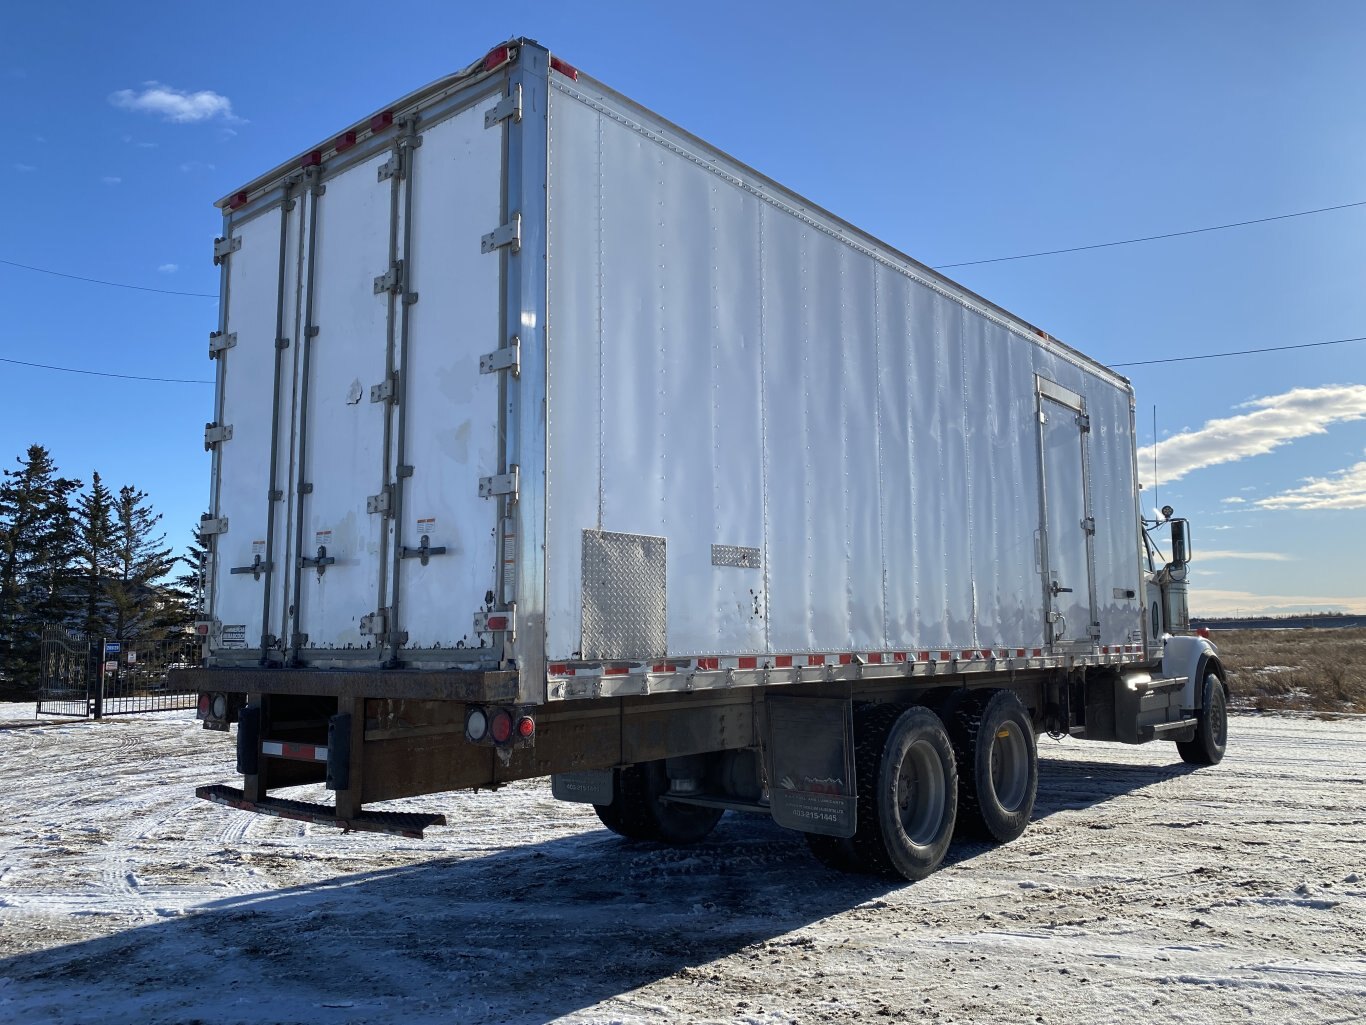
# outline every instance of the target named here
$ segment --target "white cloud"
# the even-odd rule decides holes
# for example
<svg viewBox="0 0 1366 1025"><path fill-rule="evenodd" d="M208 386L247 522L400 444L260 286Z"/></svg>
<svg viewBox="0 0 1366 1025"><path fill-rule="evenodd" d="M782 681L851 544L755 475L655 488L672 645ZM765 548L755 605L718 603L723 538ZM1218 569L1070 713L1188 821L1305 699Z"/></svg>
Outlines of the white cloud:
<svg viewBox="0 0 1366 1025"><path fill-rule="evenodd" d="M115 176L105 176L101 178L103 184L111 186L121 184L123 178Z"/></svg>
<svg viewBox="0 0 1366 1025"><path fill-rule="evenodd" d="M23 163L15 163L13 166L15 170L24 173L29 173L37 170L36 166Z"/></svg>
<svg viewBox="0 0 1366 1025"><path fill-rule="evenodd" d="M1366 509L1366 462L1359 462L1350 467L1336 472L1328 477L1307 477L1301 486L1260 500L1256 503L1259 508L1278 510L1290 509L1307 510L1344 509Z"/></svg>
<svg viewBox="0 0 1366 1025"><path fill-rule="evenodd" d="M220 118L230 121L235 120L229 99L213 91L203 90L192 93L155 82L147 82L140 92L127 89L117 91L109 96L109 103L122 109L153 114L171 123L194 123Z"/></svg>
<svg viewBox="0 0 1366 1025"><path fill-rule="evenodd" d="M181 164L180 169L182 173L190 173L198 171L212 171L216 170L215 164L207 164L196 161L189 161Z"/></svg>
<svg viewBox="0 0 1366 1025"><path fill-rule="evenodd" d="M1250 551L1216 550L1197 550L1194 554L1199 561L1224 559L1232 559L1258 561L1292 561L1290 556L1282 553Z"/></svg>
<svg viewBox="0 0 1366 1025"><path fill-rule="evenodd" d="M1156 449L1159 483L1175 481L1198 469L1267 453L1295 439L1325 432L1327 426L1339 422L1366 419L1366 385L1332 385L1313 388L1298 388L1281 394L1254 399L1243 406L1255 407L1252 412L1210 421L1198 430L1186 431L1158 443ZM1155 447L1148 446L1138 452L1140 467L1152 467Z"/></svg>
<svg viewBox="0 0 1366 1025"><path fill-rule="evenodd" d="M1366 597L1321 596L1262 594L1245 591L1202 588L1191 592L1191 611L1197 615L1273 615L1297 613L1341 611L1356 614L1366 614Z"/></svg>
<svg viewBox="0 0 1366 1025"><path fill-rule="evenodd" d="M179 270L178 265L174 263L166 263L158 266L158 271L163 274L174 274Z"/></svg>
<svg viewBox="0 0 1366 1025"><path fill-rule="evenodd" d="M1223 504L1245 504L1247 500L1241 497L1231 496L1220 499Z"/></svg>

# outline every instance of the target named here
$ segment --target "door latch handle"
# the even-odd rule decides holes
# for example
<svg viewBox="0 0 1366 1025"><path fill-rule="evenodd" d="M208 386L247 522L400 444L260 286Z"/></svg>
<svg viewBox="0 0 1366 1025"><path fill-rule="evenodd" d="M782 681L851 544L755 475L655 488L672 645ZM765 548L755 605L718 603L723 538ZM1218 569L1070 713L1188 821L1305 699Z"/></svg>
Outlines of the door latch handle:
<svg viewBox="0 0 1366 1025"><path fill-rule="evenodd" d="M1051 584L1051 591L1054 596L1056 596L1062 593L1072 593L1073 589L1068 587L1061 587L1056 581Z"/></svg>

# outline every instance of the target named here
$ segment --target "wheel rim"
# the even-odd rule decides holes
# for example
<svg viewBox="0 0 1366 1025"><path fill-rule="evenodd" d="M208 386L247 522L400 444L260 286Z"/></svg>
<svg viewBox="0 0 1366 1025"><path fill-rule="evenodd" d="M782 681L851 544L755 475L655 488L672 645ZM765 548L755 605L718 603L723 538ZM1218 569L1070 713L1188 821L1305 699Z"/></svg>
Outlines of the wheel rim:
<svg viewBox="0 0 1366 1025"><path fill-rule="evenodd" d="M1024 802L1028 788L1029 762L1028 749L1024 735L1018 723L1013 720L1007 720L998 727L991 741L989 754L991 787L997 801L1004 810L1012 813L1018 810Z"/></svg>
<svg viewBox="0 0 1366 1025"><path fill-rule="evenodd" d="M917 741L908 748L900 766L897 782L897 800L900 822L908 840L915 846L929 846L938 836L943 819L947 791L942 762L938 752L928 741Z"/></svg>
<svg viewBox="0 0 1366 1025"><path fill-rule="evenodd" d="M1212 678L1210 698L1208 713L1210 734L1216 746L1220 748L1225 747L1227 734L1227 713L1221 685L1217 678Z"/></svg>

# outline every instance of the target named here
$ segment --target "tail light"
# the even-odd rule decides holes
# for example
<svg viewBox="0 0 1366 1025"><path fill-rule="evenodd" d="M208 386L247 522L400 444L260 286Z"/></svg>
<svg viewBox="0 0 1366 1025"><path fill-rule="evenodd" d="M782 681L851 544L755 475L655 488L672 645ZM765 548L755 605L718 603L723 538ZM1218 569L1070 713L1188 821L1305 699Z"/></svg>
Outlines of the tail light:
<svg viewBox="0 0 1366 1025"><path fill-rule="evenodd" d="M502 744L511 739L513 731L513 720L511 714L505 710L498 710L492 717L489 732L495 743Z"/></svg>
<svg viewBox="0 0 1366 1025"><path fill-rule="evenodd" d="M477 743L485 739L488 733L488 718L483 709L478 707L471 707L466 714L465 728L466 736L469 741Z"/></svg>
<svg viewBox="0 0 1366 1025"><path fill-rule="evenodd" d="M208 718L211 710L211 695L207 693L200 693L198 697L197 710L196 717L200 720Z"/></svg>
<svg viewBox="0 0 1366 1025"><path fill-rule="evenodd" d="M531 716L522 716L517 723L516 729L518 736L522 739L529 739L535 734L535 723Z"/></svg>

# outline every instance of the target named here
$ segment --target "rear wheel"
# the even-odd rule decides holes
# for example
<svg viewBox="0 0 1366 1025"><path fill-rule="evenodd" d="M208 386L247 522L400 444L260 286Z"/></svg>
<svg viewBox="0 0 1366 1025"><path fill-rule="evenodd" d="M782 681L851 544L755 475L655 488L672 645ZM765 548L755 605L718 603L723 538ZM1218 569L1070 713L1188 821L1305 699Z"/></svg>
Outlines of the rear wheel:
<svg viewBox="0 0 1366 1025"><path fill-rule="evenodd" d="M882 705L864 717L855 753L858 782L858 829L849 847L863 869L915 881L927 876L942 862L953 836L958 800L957 774L952 744L942 721L931 709L916 706L903 710Z"/></svg>
<svg viewBox="0 0 1366 1025"><path fill-rule="evenodd" d="M1184 762L1200 765L1214 765L1221 761L1225 753L1227 741L1227 714L1226 701L1222 683L1215 673L1211 672L1206 675L1203 686L1202 703L1194 739L1187 742L1177 742L1178 751Z"/></svg>
<svg viewBox="0 0 1366 1025"><path fill-rule="evenodd" d="M1007 843L1022 834L1030 819L1037 791L1038 765L1033 723L1027 710L1013 691L997 690L984 695L965 695L955 706L950 717L959 774L958 833Z"/></svg>
<svg viewBox="0 0 1366 1025"><path fill-rule="evenodd" d="M600 820L609 830L629 839L683 845L699 842L710 834L723 814L723 810L668 802L660 799L669 791L669 781L664 761L632 764L619 769L616 774L613 800L610 804L593 806Z"/></svg>

